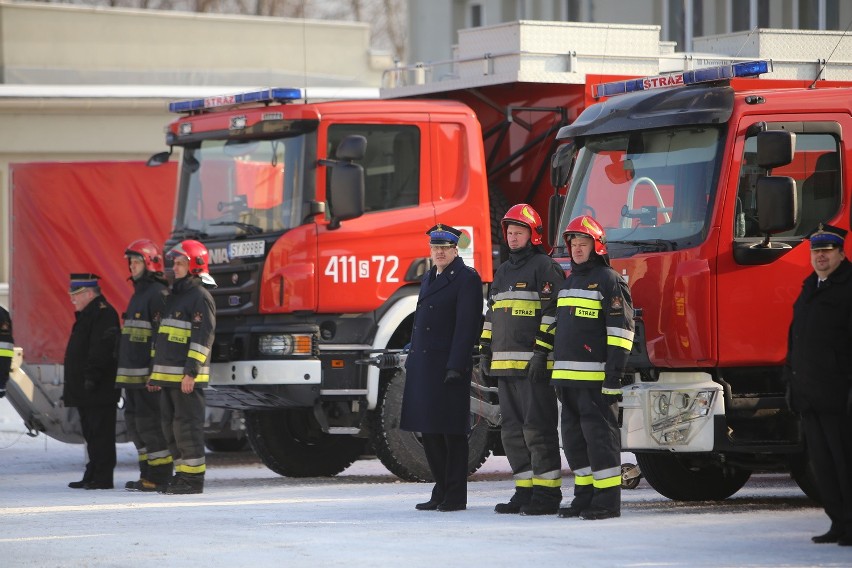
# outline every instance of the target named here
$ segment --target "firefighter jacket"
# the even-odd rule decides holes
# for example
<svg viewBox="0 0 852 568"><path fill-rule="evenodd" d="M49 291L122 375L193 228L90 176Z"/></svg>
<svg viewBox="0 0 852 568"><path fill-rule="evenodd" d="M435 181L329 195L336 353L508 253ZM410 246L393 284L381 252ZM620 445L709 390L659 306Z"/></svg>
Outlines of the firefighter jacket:
<svg viewBox="0 0 852 568"><path fill-rule="evenodd" d="M599 388L619 390L634 337L633 306L629 290L625 281L599 256L593 254L587 262L575 265L556 296L551 302L556 304L556 317L553 341L554 365L551 382L558 387L586 387L595 385ZM537 349L547 351L551 340L548 334L541 334L537 338Z"/></svg>
<svg viewBox="0 0 852 568"><path fill-rule="evenodd" d="M487 310L480 342L484 352L490 347L491 359L490 375L498 377L523 377L533 352L537 333L550 327L554 323L553 311L556 306L549 306L551 297L560 287L565 278L561 265L528 243L524 249L510 253L508 260L501 265L495 273L487 304ZM551 310L547 315L542 312L545 307Z"/></svg>
<svg viewBox="0 0 852 568"><path fill-rule="evenodd" d="M151 355L153 344L166 304L168 289L166 285L150 273L146 273L138 280L133 281L134 292L123 315L124 321L119 345L118 370L116 381L116 388L144 388L151 372Z"/></svg>
<svg viewBox="0 0 852 568"><path fill-rule="evenodd" d="M852 387L852 284L852 264L845 258L832 273L817 287L817 273L812 273L804 280L801 292L793 306L793 317L789 330L787 364L785 376L790 386L790 400L793 410L825 413L844 414Z"/></svg>
<svg viewBox="0 0 852 568"><path fill-rule="evenodd" d="M150 381L152 385L179 387L184 376L187 375L195 378L197 388L209 382L209 359L215 331L215 306L212 296L202 285L200 278L193 276L188 276L174 282L163 317L158 330L153 357L153 367Z"/></svg>
<svg viewBox="0 0 852 568"><path fill-rule="evenodd" d="M9 314L4 308L0 307L0 390L4 390L6 386L9 376L13 354L14 341L12 335L12 322Z"/></svg>
<svg viewBox="0 0 852 568"><path fill-rule="evenodd" d="M120 394L114 387L117 365L115 356L120 327L118 314L103 296L96 296L80 311L75 313L75 320L67 346L64 361L63 401L66 407L78 407L116 404Z"/></svg>

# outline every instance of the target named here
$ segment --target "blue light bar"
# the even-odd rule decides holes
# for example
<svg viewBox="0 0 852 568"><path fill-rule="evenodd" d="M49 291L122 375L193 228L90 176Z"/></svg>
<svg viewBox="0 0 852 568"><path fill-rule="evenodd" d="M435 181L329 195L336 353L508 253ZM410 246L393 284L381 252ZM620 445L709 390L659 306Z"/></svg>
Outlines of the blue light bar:
<svg viewBox="0 0 852 568"><path fill-rule="evenodd" d="M267 103L278 102L283 103L303 98L301 90L294 88L273 88L252 92L217 96L174 102L169 104L169 111L175 113L186 113L249 103Z"/></svg>
<svg viewBox="0 0 852 568"><path fill-rule="evenodd" d="M740 77L755 77L773 70L771 60L759 60L694 70L680 73L667 74L594 85L592 94L594 98L609 97L634 92L719 81Z"/></svg>

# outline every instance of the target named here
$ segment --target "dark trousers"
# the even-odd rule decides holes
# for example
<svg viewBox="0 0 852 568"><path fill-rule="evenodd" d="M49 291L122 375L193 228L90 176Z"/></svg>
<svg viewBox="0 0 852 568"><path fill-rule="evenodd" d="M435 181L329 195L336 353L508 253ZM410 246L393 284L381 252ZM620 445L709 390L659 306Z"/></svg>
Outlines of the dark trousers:
<svg viewBox="0 0 852 568"><path fill-rule="evenodd" d="M82 432L86 445L88 460L83 478L84 482L96 484L109 485L113 484L113 472L116 465L116 450L115 446L116 430L116 417L117 409L115 404L108 405L82 406L78 408L81 421Z"/></svg>
<svg viewBox="0 0 852 568"><path fill-rule="evenodd" d="M435 484L430 500L449 505L467 505L468 447L468 436L463 434L430 434L422 433L422 441L428 464L435 480Z"/></svg>
<svg viewBox="0 0 852 568"><path fill-rule="evenodd" d="M852 537L852 416L839 414L820 414L812 412L802 412L802 424L806 439L808 453L812 462L820 496L824 509L831 522L831 531Z"/></svg>
<svg viewBox="0 0 852 568"><path fill-rule="evenodd" d="M555 389L547 383L532 383L525 378L509 379L498 378L500 408L503 419L501 425L501 439L516 482L516 486L534 487L536 480L543 482L552 487L555 480L561 479L561 460L558 435L558 413Z"/></svg>
<svg viewBox="0 0 852 568"><path fill-rule="evenodd" d="M162 427L166 442L174 459L174 472L188 475L204 475L206 468L205 460L204 427L206 405L204 391L197 387L189 394L183 393L179 386L173 387L162 387L161 392L161 415Z"/></svg>
<svg viewBox="0 0 852 568"><path fill-rule="evenodd" d="M612 511L620 511L621 452L620 433L617 422L618 406L602 395L599 384L589 387L561 388L563 449L570 468L575 473L575 499L582 501L575 504L581 508L598 507Z"/></svg>

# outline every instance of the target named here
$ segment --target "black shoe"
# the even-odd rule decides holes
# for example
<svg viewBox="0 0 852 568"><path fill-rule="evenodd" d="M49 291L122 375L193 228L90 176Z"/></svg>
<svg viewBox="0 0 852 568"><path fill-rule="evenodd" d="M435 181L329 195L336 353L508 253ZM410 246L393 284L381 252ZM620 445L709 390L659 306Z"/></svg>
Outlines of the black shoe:
<svg viewBox="0 0 852 568"><path fill-rule="evenodd" d="M604 509L599 507L590 507L580 512L580 518L587 520L600 520L620 517L620 511Z"/></svg>
<svg viewBox="0 0 852 568"><path fill-rule="evenodd" d="M830 530L822 535L813 536L811 540L815 543L819 544L828 543L838 543L842 536L841 533Z"/></svg>
<svg viewBox="0 0 852 568"><path fill-rule="evenodd" d="M84 489L89 490L100 490L113 489L114 487L113 483L105 483L89 482L84 485Z"/></svg>
<svg viewBox="0 0 852 568"><path fill-rule="evenodd" d="M500 503L495 506L494 511L499 514L516 514L520 513L523 504L519 503L510 501L506 503Z"/></svg>
<svg viewBox="0 0 852 568"><path fill-rule="evenodd" d="M566 507L559 507L557 515L561 518L579 518L581 515L583 510L581 508L570 505Z"/></svg>
<svg viewBox="0 0 852 568"><path fill-rule="evenodd" d="M418 510L432 511L437 509L440 503L439 501L430 500L426 502L415 504L415 509Z"/></svg>
<svg viewBox="0 0 852 568"><path fill-rule="evenodd" d="M90 482L83 480L79 480L81 481L76 481L68 483L68 487L74 489L84 489L87 483L89 483Z"/></svg>
<svg viewBox="0 0 852 568"><path fill-rule="evenodd" d="M552 515L557 514L559 507L559 501L550 503L533 499L530 503L522 506L519 513L523 516L531 516Z"/></svg>
<svg viewBox="0 0 852 568"><path fill-rule="evenodd" d="M464 503L451 504L449 503L441 503L437 505L437 510L443 512L449 512L465 510L467 505Z"/></svg>
<svg viewBox="0 0 852 568"><path fill-rule="evenodd" d="M852 546L852 536L848 535L845 535L838 538L837 543L838 545L843 546Z"/></svg>

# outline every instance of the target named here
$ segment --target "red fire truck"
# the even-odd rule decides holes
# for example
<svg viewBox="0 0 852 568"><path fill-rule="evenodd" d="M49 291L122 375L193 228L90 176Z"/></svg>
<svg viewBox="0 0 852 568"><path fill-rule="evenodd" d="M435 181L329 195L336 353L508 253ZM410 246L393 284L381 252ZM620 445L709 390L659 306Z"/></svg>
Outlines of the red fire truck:
<svg viewBox="0 0 852 568"><path fill-rule="evenodd" d="M648 78L597 86L596 95L610 98L586 109L574 123L561 129L557 139L571 141L556 152L554 181L568 187L558 226L577 215L590 213L605 226L612 265L627 278L638 314L636 339L631 357L633 372L623 398L622 447L635 453L642 474L659 493L678 500L725 499L743 486L753 471L788 470L806 493L816 498L797 418L787 408L781 375L792 304L811 268L806 238L821 222L850 227L849 192L852 151L841 133L852 128L852 87L813 78L796 82L747 79L773 70L770 61L755 61L667 76L666 82ZM560 242L553 253L559 258L565 254Z"/></svg>

